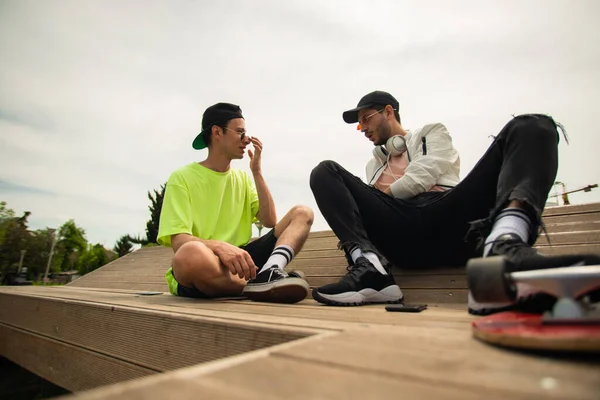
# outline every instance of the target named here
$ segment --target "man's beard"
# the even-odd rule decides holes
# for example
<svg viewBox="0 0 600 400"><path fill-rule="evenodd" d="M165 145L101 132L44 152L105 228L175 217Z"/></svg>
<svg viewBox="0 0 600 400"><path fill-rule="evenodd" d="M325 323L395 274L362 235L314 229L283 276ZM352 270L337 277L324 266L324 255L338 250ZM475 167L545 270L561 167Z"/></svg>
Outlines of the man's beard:
<svg viewBox="0 0 600 400"><path fill-rule="evenodd" d="M377 135L378 139L377 143L374 144L376 145L385 145L387 141L391 136L391 125L386 121L382 121L378 127L377 130Z"/></svg>

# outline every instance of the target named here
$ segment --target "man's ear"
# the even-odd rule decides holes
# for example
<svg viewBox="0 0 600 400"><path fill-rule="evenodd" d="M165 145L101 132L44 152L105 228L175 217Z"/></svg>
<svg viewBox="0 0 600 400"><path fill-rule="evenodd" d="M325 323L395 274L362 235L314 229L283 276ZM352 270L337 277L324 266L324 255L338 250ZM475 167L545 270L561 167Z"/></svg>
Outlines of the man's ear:
<svg viewBox="0 0 600 400"><path fill-rule="evenodd" d="M385 108L386 113L387 111L387 116L393 119L395 118L394 115L394 111L391 105L387 105Z"/></svg>

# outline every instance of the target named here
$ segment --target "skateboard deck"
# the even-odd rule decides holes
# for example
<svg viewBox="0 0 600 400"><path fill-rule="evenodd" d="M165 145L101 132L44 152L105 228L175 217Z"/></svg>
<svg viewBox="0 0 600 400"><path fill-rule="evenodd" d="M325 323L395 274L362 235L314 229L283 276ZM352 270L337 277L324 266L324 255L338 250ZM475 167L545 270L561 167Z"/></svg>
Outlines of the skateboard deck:
<svg viewBox="0 0 600 400"><path fill-rule="evenodd" d="M543 323L543 316L539 314L530 314L511 311L507 311L479 318L472 322L472 333L477 339L500 346L536 350L561 351L592 352L600 352L600 322L578 323Z"/></svg>

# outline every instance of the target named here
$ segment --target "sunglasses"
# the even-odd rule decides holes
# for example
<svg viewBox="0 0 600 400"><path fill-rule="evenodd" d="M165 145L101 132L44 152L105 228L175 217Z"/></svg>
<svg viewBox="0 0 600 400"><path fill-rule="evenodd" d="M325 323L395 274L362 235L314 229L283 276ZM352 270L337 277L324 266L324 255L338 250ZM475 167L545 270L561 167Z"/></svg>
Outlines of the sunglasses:
<svg viewBox="0 0 600 400"><path fill-rule="evenodd" d="M375 113L370 114L367 116L363 116L362 119L359 120L359 122L357 126L357 130L361 131L361 126L366 124L368 123L370 118L377 114L385 110L383 109L379 110L374 112Z"/></svg>

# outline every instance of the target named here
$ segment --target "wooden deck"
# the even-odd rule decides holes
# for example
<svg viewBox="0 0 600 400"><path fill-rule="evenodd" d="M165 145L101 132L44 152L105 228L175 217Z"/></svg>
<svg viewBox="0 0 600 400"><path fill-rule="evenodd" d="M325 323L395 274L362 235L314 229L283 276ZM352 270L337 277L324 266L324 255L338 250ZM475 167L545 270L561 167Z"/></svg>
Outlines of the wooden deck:
<svg viewBox="0 0 600 400"><path fill-rule="evenodd" d="M170 263L170 250L156 247L137 251L63 287L0 287L0 354L84 399L241 398L245 399L368 398L517 398L600 399L600 361L598 357L539 354L512 351L487 345L472 338L465 301L467 287L463 269L435 269L424 271L396 271L397 280L410 302L426 302L431 307L419 314L389 313L381 306L342 308L322 306L310 299L294 305L263 304L238 299L204 300L180 298L165 293L164 273ZM563 253L584 250L600 254L600 204L551 208L544 215L553 247L540 240L539 249L547 253ZM330 232L315 232L290 268L304 269L312 286L337 279L344 272L344 263ZM143 294L147 290L161 292L155 295Z"/></svg>

